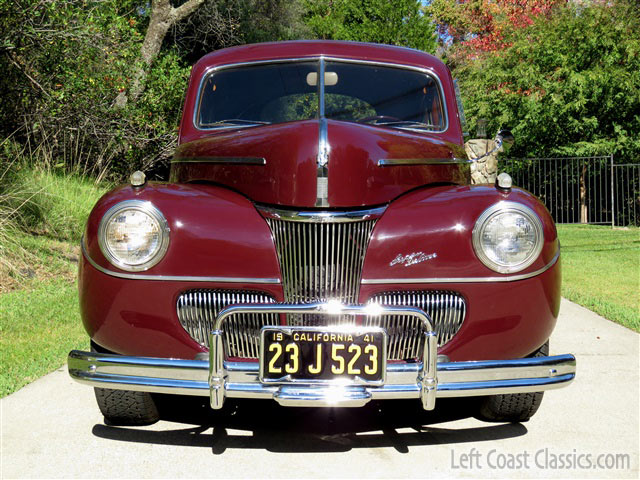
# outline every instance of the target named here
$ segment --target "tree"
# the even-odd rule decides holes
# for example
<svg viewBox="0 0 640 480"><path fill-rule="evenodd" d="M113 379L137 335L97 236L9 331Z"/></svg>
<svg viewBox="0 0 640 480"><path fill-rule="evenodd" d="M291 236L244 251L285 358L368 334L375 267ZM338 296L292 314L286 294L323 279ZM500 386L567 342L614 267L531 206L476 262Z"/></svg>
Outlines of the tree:
<svg viewBox="0 0 640 480"><path fill-rule="evenodd" d="M421 2L417 0L306 0L305 22L310 28L315 38L383 43L410 47L433 53L435 52L436 43L433 26L429 17L422 12Z"/></svg>
<svg viewBox="0 0 640 480"><path fill-rule="evenodd" d="M513 32L532 25L537 17L541 16L547 18L558 7L566 4L568 0L432 0L425 10L433 19L437 26L440 42L449 47L453 46L453 59L464 58L475 58L483 53L502 49L510 45L510 37Z"/></svg>
<svg viewBox="0 0 640 480"><path fill-rule="evenodd" d="M303 22L304 7L301 0L205 0L202 6L184 20L175 25L165 42L165 47L177 47L181 57L189 64L195 63L201 56L218 49L241 44L307 38L311 35L310 29Z"/></svg>
<svg viewBox="0 0 640 480"><path fill-rule="evenodd" d="M164 27L147 29L167 16L173 29L186 20L189 12L181 9L186 3L167 9L168 2L154 2L165 8L163 15L153 15L148 5L138 0L0 0L0 70L4 72L0 90L4 100L0 104L0 138L11 138L9 143L0 141L6 148L12 142L11 155L24 150L33 161L117 178L137 168L155 169L155 165L165 163L172 153L191 63L165 36L159 47ZM128 95L136 101L123 102ZM118 102L122 108L113 108Z"/></svg>
<svg viewBox="0 0 640 480"><path fill-rule="evenodd" d="M510 37L510 44L501 50L488 52L480 58L460 64L454 72L461 84L465 110L472 131L478 118L488 118L489 131L497 131L500 126L512 126L517 140L511 154L515 156L594 155L614 154L621 159L637 159L640 154L640 78L640 14L632 0L616 0L612 2L583 5L570 4L558 10L548 18L537 18L529 27L515 30Z"/></svg>
<svg viewBox="0 0 640 480"><path fill-rule="evenodd" d="M3 136L12 135L12 140L26 148L31 156L57 164L72 151L91 159L91 166L109 164L118 148L117 136L123 132L128 121L110 113L115 96L126 86L132 62L142 37L135 26L135 10L128 2L63 0L53 1L21 0L14 2L0 0L0 69L5 73L2 83L3 102L0 107L0 120ZM75 158L69 162L71 168L79 159Z"/></svg>
<svg viewBox="0 0 640 480"><path fill-rule="evenodd" d="M145 81L148 71L160 51L166 35L170 28L193 13L205 0L188 0L177 7L172 6L169 0L153 0L151 6L151 14L143 42L140 49L140 57L142 61L137 66L130 91L131 98L134 102L138 100L145 86ZM126 104L127 99L126 95L123 91L115 102L120 106Z"/></svg>
<svg viewBox="0 0 640 480"><path fill-rule="evenodd" d="M307 0L119 0L0 0L0 70L3 74L0 84L0 156L14 156L21 151L35 163L119 179L136 169L143 169L152 177L162 177L176 141L181 108L191 66L202 55L212 50L242 43L303 38L338 38L403 45L433 51L435 43L429 18L422 14L419 0L398 0L386 3L380 0L323 0L316 4Z"/></svg>

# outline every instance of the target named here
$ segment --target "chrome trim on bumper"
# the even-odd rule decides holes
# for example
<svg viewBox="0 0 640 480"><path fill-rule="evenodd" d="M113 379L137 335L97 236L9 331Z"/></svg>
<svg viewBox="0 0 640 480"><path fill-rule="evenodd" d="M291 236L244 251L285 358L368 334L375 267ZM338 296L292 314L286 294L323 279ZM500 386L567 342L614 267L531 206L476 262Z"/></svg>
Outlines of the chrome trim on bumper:
<svg viewBox="0 0 640 480"><path fill-rule="evenodd" d="M229 307L220 312L211 335L210 361L136 357L76 351L70 352L68 359L69 374L76 381L96 387L186 395L209 396L212 408L221 408L226 398L252 398L273 399L286 406L361 406L373 399L421 399L424 409L434 409L436 397L456 397L533 392L563 387L574 379L576 370L576 358L571 354L508 360L474 361L437 363L437 351L436 338L427 315L421 309L383 306L376 310L362 306L341 306L340 314L369 316L383 314L399 314L417 317L424 323L426 334L423 362L414 363L388 364L385 384L372 386L364 385L337 386L296 384L274 385L260 383L258 362L225 362L222 329L225 318L238 313L298 313L335 314L336 305L322 304L296 305L267 304L263 305L240 305Z"/></svg>
<svg viewBox="0 0 640 480"><path fill-rule="evenodd" d="M331 316L362 316L369 317L383 315L403 315L416 318L422 323L424 339L423 361L421 369L417 377L417 384L420 389L420 398L425 409L432 410L435 406L437 379L436 371L437 355L437 337L429 317L423 310L412 307L405 307L371 304L365 306L361 305L345 305L338 303L326 303L294 304L270 304L236 305L225 308L219 313L210 336L210 373L209 382L211 389L211 408L216 409L222 408L226 394L226 384L224 364L223 332L222 327L225 320L232 315L259 313L311 314ZM287 395L275 395L273 399L280 399L280 403L287 405ZM310 406L314 402L310 399L306 401ZM335 404L340 404L337 394ZM284 385L278 388L283 389L288 386Z"/></svg>
<svg viewBox="0 0 640 480"><path fill-rule="evenodd" d="M70 376L78 382L96 387L155 392L181 395L210 396L208 361L123 356L77 351L69 353L68 366ZM576 362L573 355L566 354L555 356L513 360L437 363L438 384L436 397L441 398L532 392L560 388L569 384L575 378ZM290 386L266 385L259 382L259 366L257 362L224 362L226 398L236 398L277 399L279 393L281 403L294 391L305 387L300 385ZM358 386L344 388L365 392L370 399L420 398L420 388L417 379L422 363L408 364L387 364L387 383L381 386L369 387ZM319 406L317 399L313 405L305 399L306 406ZM312 392L299 398L311 399ZM341 402L337 401L333 405L346 406ZM315 386L315 391L319 392L323 388ZM335 386L331 393L340 392Z"/></svg>

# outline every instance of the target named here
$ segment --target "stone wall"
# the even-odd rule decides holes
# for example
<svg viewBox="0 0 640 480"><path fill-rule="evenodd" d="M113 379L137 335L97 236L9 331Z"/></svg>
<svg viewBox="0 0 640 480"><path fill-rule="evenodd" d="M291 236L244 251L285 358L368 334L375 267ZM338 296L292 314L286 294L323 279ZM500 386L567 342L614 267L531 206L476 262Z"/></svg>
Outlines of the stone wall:
<svg viewBox="0 0 640 480"><path fill-rule="evenodd" d="M471 164L471 184L494 184L496 179L498 166L497 152L486 156ZM485 154L494 148L495 144L493 140L481 139L473 139L465 142L465 150L469 159L473 159Z"/></svg>

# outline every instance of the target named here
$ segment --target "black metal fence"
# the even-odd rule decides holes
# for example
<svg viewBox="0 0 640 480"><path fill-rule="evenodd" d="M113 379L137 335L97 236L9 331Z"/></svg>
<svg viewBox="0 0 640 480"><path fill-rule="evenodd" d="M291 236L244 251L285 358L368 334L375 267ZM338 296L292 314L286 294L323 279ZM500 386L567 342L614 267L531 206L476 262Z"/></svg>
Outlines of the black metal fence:
<svg viewBox="0 0 640 480"><path fill-rule="evenodd" d="M544 202L557 223L576 223L609 224L613 226L621 226L640 225L640 163L615 164L613 156L582 157L506 159L500 159L500 171L505 171L512 176L514 185L524 188L536 195Z"/></svg>

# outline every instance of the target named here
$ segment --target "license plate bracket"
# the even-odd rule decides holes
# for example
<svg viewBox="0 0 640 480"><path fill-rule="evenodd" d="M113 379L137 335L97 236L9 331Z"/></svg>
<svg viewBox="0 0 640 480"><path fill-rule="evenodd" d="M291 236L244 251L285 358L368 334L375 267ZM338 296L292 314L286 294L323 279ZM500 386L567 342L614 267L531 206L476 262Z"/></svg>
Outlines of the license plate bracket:
<svg viewBox="0 0 640 480"><path fill-rule="evenodd" d="M377 327L354 326L324 327L290 327L266 326L261 329L260 380L264 383L282 383L361 384L374 385L384 383L386 376L386 361L387 335L384 329Z"/></svg>

